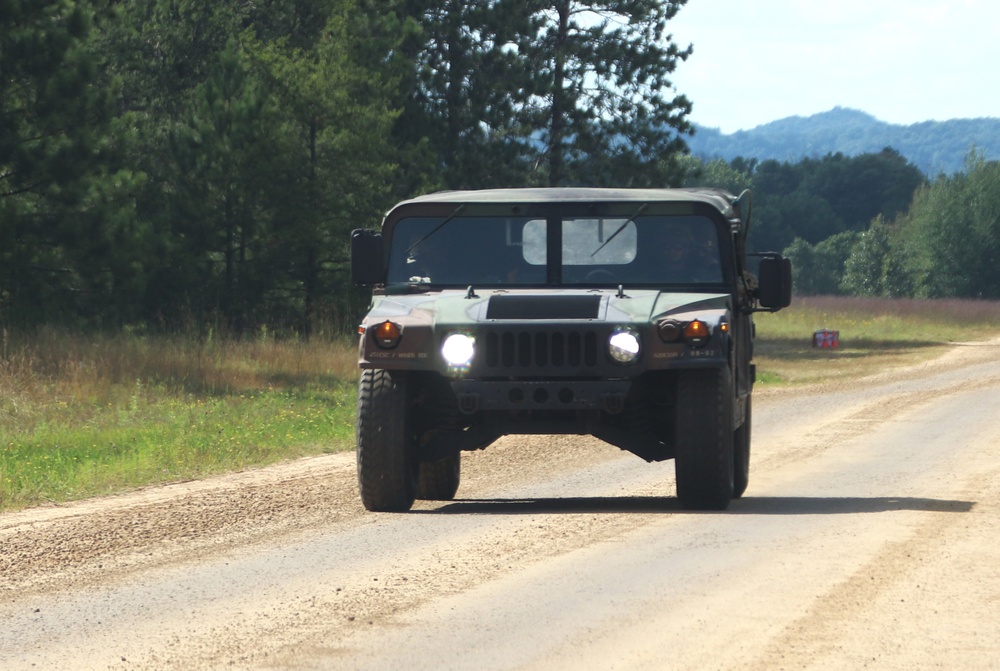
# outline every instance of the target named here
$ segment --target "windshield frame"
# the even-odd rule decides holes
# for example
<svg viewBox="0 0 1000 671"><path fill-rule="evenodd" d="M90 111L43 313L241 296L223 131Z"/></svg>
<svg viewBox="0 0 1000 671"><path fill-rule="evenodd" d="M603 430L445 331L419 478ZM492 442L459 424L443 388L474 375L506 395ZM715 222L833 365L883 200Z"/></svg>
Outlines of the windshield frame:
<svg viewBox="0 0 1000 671"><path fill-rule="evenodd" d="M657 202L626 201L614 203L523 203L507 204L473 203L457 209L455 203L422 203L390 212L382 226L385 240L386 291L420 291L469 287L521 289L534 288L579 288L608 286L663 287L700 290L734 286L733 222L725 219L717 209L701 202ZM503 220L523 223L532 220L545 221L546 249L563 249L563 229L567 221L605 219L613 223L608 230L613 233L601 246L625 233L628 228L651 218L669 218L684 217L693 218L712 233L719 264L718 272L711 281L668 281L664 279L643 279L627 276L581 277L565 264L563 254L547 254L545 265L534 264L536 272L527 277L511 280L504 276L473 272L440 279L416 274L406 275L399 272L400 254L441 240L455 242L457 230L466 231L477 229L477 220ZM411 233L409 243L404 237L409 221L422 218L424 227L415 245ZM510 247L499 247L493 240L495 253L510 252ZM505 241L513 246L522 245L524 241L519 239ZM469 255L454 251L453 259Z"/></svg>

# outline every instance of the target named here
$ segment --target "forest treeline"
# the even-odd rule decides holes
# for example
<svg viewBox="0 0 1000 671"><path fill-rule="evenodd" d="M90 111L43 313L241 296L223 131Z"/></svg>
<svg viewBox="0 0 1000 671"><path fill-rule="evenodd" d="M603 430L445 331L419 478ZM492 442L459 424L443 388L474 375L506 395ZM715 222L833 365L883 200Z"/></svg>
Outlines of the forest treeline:
<svg viewBox="0 0 1000 671"><path fill-rule="evenodd" d="M693 51L672 41L668 22L686 2L538 0L218 0L0 0L0 326L58 324L78 327L174 329L213 325L239 332L266 327L306 333L321 323L349 330L366 299L347 280L349 230L376 225L386 209L399 199L438 189L539 185L676 186L701 182L755 193L755 248L788 250L797 262L797 290L895 295L1000 296L969 273L995 263L997 225L989 189L996 177L993 165L971 158L967 172L931 182L892 150L848 158L838 154L793 164L749 159L703 163L686 155L692 102L670 86L670 75Z"/></svg>
<svg viewBox="0 0 1000 671"><path fill-rule="evenodd" d="M756 251L781 251L793 260L795 293L884 297L1000 299L1000 281L995 270L1000 266L1000 162L986 160L970 149L963 171L929 180L891 147L880 152L849 157L836 153L795 163L738 158L728 162L721 159L704 164L692 158L691 183L719 185L731 189L752 188L754 200L751 242Z"/></svg>
<svg viewBox="0 0 1000 671"><path fill-rule="evenodd" d="M17 324L64 323L113 327L126 323L173 328L211 321L239 331L267 324L306 332L317 323L353 324L361 298L346 282L349 230L377 224L384 210L401 198L445 188L593 183L644 186L677 182L691 103L670 88L668 76L691 51L671 43L665 27L685 1L449 0L0 0L0 321Z"/></svg>

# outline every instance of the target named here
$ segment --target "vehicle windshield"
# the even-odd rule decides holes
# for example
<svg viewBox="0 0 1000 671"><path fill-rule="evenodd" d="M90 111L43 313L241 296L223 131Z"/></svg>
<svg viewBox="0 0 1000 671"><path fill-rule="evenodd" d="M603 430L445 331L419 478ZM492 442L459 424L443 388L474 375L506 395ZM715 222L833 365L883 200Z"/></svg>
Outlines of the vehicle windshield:
<svg viewBox="0 0 1000 671"><path fill-rule="evenodd" d="M562 245L560 269L547 270L549 232L547 219L536 217L506 217L456 216L441 228L442 217L409 217L398 222L392 231L387 283L454 286L545 286L551 277L557 277L561 286L700 284L720 284L723 280L717 227L711 219L697 215L649 215L633 217L565 218L560 221Z"/></svg>

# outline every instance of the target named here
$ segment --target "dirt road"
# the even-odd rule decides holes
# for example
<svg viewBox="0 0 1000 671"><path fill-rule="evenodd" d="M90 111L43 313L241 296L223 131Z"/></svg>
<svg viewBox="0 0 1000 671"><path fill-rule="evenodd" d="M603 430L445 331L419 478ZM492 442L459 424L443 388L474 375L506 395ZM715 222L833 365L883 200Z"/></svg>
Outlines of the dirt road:
<svg viewBox="0 0 1000 671"><path fill-rule="evenodd" d="M365 514L357 500L352 454L334 455L198 483L183 483L123 496L0 516L0 669L751 669L1000 669L1000 341L960 345L930 364L840 387L758 394L755 398L753 461L750 488L726 513L682 512L673 496L672 462L652 465L588 438L513 439L465 458L458 500L445 504L419 503L409 515Z"/></svg>

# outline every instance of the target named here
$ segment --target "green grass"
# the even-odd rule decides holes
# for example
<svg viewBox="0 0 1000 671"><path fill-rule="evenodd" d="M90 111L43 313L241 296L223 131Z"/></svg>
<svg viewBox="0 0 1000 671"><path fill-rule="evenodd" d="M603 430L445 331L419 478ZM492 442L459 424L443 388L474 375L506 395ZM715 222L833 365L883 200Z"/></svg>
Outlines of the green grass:
<svg viewBox="0 0 1000 671"><path fill-rule="evenodd" d="M65 333L43 332L21 340L5 336L0 364L0 510L16 509L48 502L59 502L126 490L154 482L185 480L305 456L353 448L356 383L354 344L345 341L311 342L260 340L245 342L129 336L82 338Z"/></svg>
<svg viewBox="0 0 1000 671"><path fill-rule="evenodd" d="M249 340L218 339L211 337L154 337L131 333L94 337L44 330L27 334L0 334L0 511L124 491L153 483L185 480L317 454L353 449L357 376L355 343L348 339L277 340L264 334ZM797 299L789 310L756 316L758 381L764 389L853 379L882 370L908 365L935 355L949 342L993 338L1000 335L1000 303L977 301L895 301L816 297ZM840 331L840 347L833 350L812 348L812 333L822 327Z"/></svg>
<svg viewBox="0 0 1000 671"><path fill-rule="evenodd" d="M89 419L79 422L80 414L67 412L64 422L57 411L49 419L18 435L4 435L5 443L0 452L0 501L5 507L36 503L42 500L60 501L120 490L156 481L185 479L353 446L353 409L350 403L354 390L338 386L328 391L303 394L262 390L221 398L172 397L164 393L162 400L137 404L128 408L92 408Z"/></svg>

